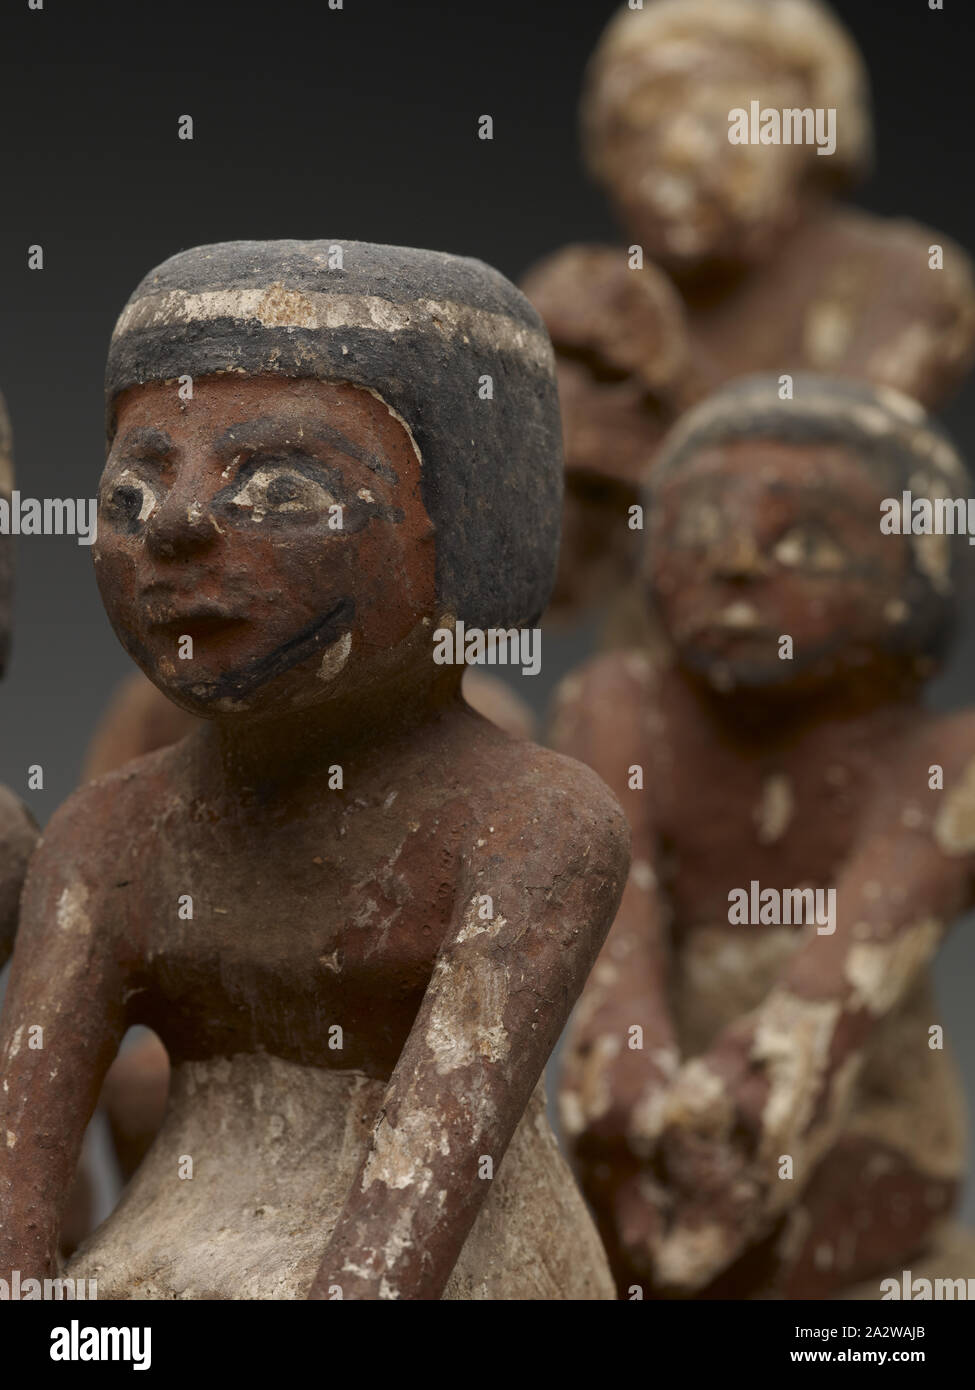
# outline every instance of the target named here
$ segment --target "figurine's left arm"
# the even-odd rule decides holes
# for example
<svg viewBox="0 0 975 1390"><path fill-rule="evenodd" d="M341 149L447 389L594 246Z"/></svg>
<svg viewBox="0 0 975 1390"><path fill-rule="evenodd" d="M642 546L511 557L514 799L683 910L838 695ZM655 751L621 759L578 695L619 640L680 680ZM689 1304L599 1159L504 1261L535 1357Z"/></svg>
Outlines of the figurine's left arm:
<svg viewBox="0 0 975 1390"><path fill-rule="evenodd" d="M589 770L572 765L571 788L544 793L550 804L520 828L502 810L478 838L466 878L463 905L438 956L431 982L390 1082L369 1147L326 1250L310 1297L322 1299L439 1299L512 1136L610 926L627 875L629 834L619 805Z"/></svg>

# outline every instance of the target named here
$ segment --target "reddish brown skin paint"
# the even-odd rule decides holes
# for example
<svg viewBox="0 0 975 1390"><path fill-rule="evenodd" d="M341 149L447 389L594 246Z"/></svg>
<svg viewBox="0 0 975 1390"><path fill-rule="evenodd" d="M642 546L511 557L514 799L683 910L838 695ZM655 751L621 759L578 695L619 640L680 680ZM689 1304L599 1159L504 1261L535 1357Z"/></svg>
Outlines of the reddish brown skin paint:
<svg viewBox="0 0 975 1390"><path fill-rule="evenodd" d="M623 1296L634 1284L657 1296L817 1298L895 1269L928 1246L953 1206L963 1172L964 1100L946 1052L929 1050L929 1028L938 1023L926 966L948 927L973 901L975 722L971 712L935 717L920 702L932 664L897 637L919 599L909 563L910 538L881 535L877 520L886 485L848 449L750 439L700 448L657 489L645 576L666 641L653 652L622 651L597 658L564 684L555 727L555 746L589 762L618 794L633 832L633 866L618 917L579 1005L566 1055L562 1102L581 1181L593 1206ZM728 893L755 880L764 887L834 886L837 894L835 934L806 934L796 950L784 943L797 927L729 925ZM767 795L772 779L788 796L777 817ZM792 635L796 660L779 660L779 634ZM792 1156L794 1179L779 1178L779 1156ZM827 1019L825 1044L811 1042L816 1018ZM928 786L933 765L943 767L944 790ZM642 1050L627 1046L631 1026L643 1028ZM633 765L644 768L644 790L629 785Z"/></svg>
<svg viewBox="0 0 975 1390"><path fill-rule="evenodd" d="M7 1090L1 1115L15 1142L0 1148L0 1266L43 1275L54 1269L62 1197L104 1078L127 1027L140 1022L156 1030L174 1064L261 1050L313 1072L339 1066L388 1082L383 1122L408 1148L411 1120L423 1116L450 1145L421 1143L415 1158L431 1171L430 1190L355 1181L334 1231L323 1233L321 1267L310 1296L326 1297L337 1282L347 1298L439 1298L490 1185L476 1179L479 1154L501 1158L613 918L627 870L628 830L617 803L587 768L498 731L460 699L461 669L431 661L435 538L419 494L419 461L400 423L371 394L338 384L229 376L198 380L189 404L163 383L125 392L105 475L96 562L100 589L119 636L161 690L207 722L189 737L79 790L55 815L29 875L17 949L0 1031ZM308 509L295 524L242 514L233 457L214 453L226 431L270 417L279 423L263 447L287 475L297 439L308 474L321 467L352 510L362 488L374 498L362 529L328 533L319 492L302 491ZM503 1057L480 1051L467 1064L439 1071L426 1038L434 1009L461 1041L475 1028L476 983L487 965L504 976ZM339 611L335 635L353 634L345 667L321 680L322 647L290 667L280 656L323 614ZM323 421L396 471L397 483L310 437ZM475 894L492 893L498 930L474 935L460 930ZM381 936L349 925L367 884L389 922ZM126 527L145 499L124 469L158 486L142 545ZM393 1259L380 1258L391 1228L406 1221L412 1236ZM37 1019L47 1024L43 1053L20 1047L23 1030ZM181 671L176 642L182 632L194 637L192 674ZM146 454L132 431L149 428L169 435ZM343 1026L344 1051L329 1050L325 1021ZM179 922L177 901L194 895L194 922ZM296 483L270 489L275 504L294 500ZM344 790L327 789L328 768L343 766Z"/></svg>

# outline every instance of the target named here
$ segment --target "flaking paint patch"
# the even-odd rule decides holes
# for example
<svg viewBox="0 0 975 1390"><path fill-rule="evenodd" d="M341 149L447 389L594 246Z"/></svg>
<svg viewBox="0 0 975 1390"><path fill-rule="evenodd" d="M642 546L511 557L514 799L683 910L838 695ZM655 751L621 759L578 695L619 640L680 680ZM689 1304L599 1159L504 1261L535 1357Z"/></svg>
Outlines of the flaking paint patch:
<svg viewBox="0 0 975 1390"><path fill-rule="evenodd" d="M734 1118L734 1106L723 1081L700 1057L686 1062L667 1100L666 1123L682 1127L708 1116L713 1133L727 1133Z"/></svg>
<svg viewBox="0 0 975 1390"><path fill-rule="evenodd" d="M887 943L866 942L854 943L848 953L845 966L845 976L854 989L852 1001L854 1007L865 1007L875 1015L883 1014L899 1002L915 979L918 971L934 955L943 932L942 924L937 919L929 918L899 933Z"/></svg>
<svg viewBox="0 0 975 1390"><path fill-rule="evenodd" d="M661 1242L656 1252L654 1263L658 1280L667 1287L696 1288L707 1282L715 1272L725 1266L732 1253L732 1234L724 1226L715 1223L692 1229L680 1228Z"/></svg>
<svg viewBox="0 0 975 1390"><path fill-rule="evenodd" d="M333 681L344 667L348 660L352 644L352 634L348 632L339 637L327 647L322 657L318 672L318 679L325 682Z"/></svg>
<svg viewBox="0 0 975 1390"><path fill-rule="evenodd" d="M91 931L91 922L86 910L89 894L86 886L79 878L63 889L59 897L56 912L56 919L60 929L87 936Z"/></svg>
<svg viewBox="0 0 975 1390"><path fill-rule="evenodd" d="M775 990L770 996L759 1017L751 1052L752 1060L765 1065L770 1088L762 1118L764 1152L777 1154L783 1151L780 1146L807 1129L819 1089L818 1083L826 1067L834 1031L841 1012L841 1002L805 1000L785 990Z"/></svg>
<svg viewBox="0 0 975 1390"><path fill-rule="evenodd" d="M450 1151L446 1130L436 1116L425 1110L415 1110L404 1115L395 1129L383 1115L375 1131L372 1150L364 1167L361 1184L363 1192L377 1181L392 1189L402 1189L415 1186L420 1195L426 1192L432 1177L431 1171L424 1161L425 1156L438 1151L446 1157Z"/></svg>
<svg viewBox="0 0 975 1390"><path fill-rule="evenodd" d="M618 1035L610 1033L599 1036L593 1043L585 1059L578 1089L579 1105L584 1116L590 1121L598 1119L609 1111L613 1098L613 1093L607 1066L619 1053L622 1045Z"/></svg>
<svg viewBox="0 0 975 1390"><path fill-rule="evenodd" d="M959 784L949 792L935 820L933 832L935 841L944 854L951 856L963 856L975 851L975 759L967 764Z"/></svg>
<svg viewBox="0 0 975 1390"><path fill-rule="evenodd" d="M559 1094L558 1100L559 1112L563 1130L567 1135L572 1136L580 1134L585 1127L585 1116L579 1099L575 1092L563 1087Z"/></svg>
<svg viewBox="0 0 975 1390"><path fill-rule="evenodd" d="M489 919L482 919L479 914L479 894L475 896L465 911L463 923L455 939L456 944L460 944L480 936L496 937L500 931L506 924L506 920L502 915L498 914Z"/></svg>
<svg viewBox="0 0 975 1390"><path fill-rule="evenodd" d="M782 838L793 818L795 811L795 801L790 780L785 774L774 774L765 779L759 803L754 812L754 817L757 827L757 838L761 844L773 844Z"/></svg>
<svg viewBox="0 0 975 1390"><path fill-rule="evenodd" d="M446 960L437 965L438 985L426 1034L427 1045L434 1055L436 1071L440 1076L483 1059L495 1063L508 1055L510 1041L503 1019L508 997L507 970L503 962L481 954L472 955L457 966Z"/></svg>

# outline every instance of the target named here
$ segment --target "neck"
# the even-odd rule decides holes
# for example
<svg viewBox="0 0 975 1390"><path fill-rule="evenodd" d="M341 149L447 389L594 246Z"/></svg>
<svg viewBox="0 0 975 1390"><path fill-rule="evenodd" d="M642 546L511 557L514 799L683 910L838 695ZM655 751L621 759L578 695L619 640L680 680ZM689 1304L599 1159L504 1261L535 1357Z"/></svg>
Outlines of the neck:
<svg viewBox="0 0 975 1390"><path fill-rule="evenodd" d="M831 722L878 718L896 723L916 721L921 703L923 683L913 666L894 661L877 664L828 683L740 689L725 693L715 690L706 679L683 668L682 678L715 721L727 727L736 737L766 742L794 737L806 729Z"/></svg>
<svg viewBox="0 0 975 1390"><path fill-rule="evenodd" d="M193 751L204 786L234 794L255 789L280 791L319 779L337 764L344 772L374 760L391 763L396 746L415 741L424 727L443 717L460 699L460 682L464 668L438 667L428 661L406 674L402 668L378 675L365 690L338 691L330 698L314 706L247 717L208 721L195 736Z"/></svg>
<svg viewBox="0 0 975 1390"><path fill-rule="evenodd" d="M831 202L808 194L801 201L795 219L777 231L760 259L749 261L728 261L715 258L670 266L670 273L690 307L704 306L741 286L757 273L766 274L772 265L792 255L795 245L832 212Z"/></svg>

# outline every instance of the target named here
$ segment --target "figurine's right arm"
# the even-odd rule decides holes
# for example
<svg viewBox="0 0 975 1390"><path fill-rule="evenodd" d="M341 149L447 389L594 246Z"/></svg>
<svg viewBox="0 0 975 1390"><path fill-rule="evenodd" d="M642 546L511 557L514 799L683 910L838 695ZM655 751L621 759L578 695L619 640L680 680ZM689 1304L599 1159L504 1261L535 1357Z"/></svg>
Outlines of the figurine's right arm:
<svg viewBox="0 0 975 1390"><path fill-rule="evenodd" d="M17 1268L23 1277L45 1278L55 1273L61 1210L73 1176L85 1129L97 1102L100 1087L124 1032L125 967L112 948L114 934L101 919L99 904L104 900L96 856L90 852L92 816L82 797L75 796L55 818L28 869L19 933L0 1028L0 1278Z"/></svg>
<svg viewBox="0 0 975 1390"><path fill-rule="evenodd" d="M591 1148L594 1159L619 1145L640 1155L652 1149L663 1092L680 1064L675 1030L668 999L669 948L666 906L655 875L658 853L649 789L633 787L635 765L646 771L644 732L652 671L642 657L635 655L599 658L581 674L562 683L552 739L557 750L588 764L609 786L625 809L632 833L632 859L628 880L616 919L587 984L571 1025L560 1093L563 1123L580 1158Z"/></svg>

